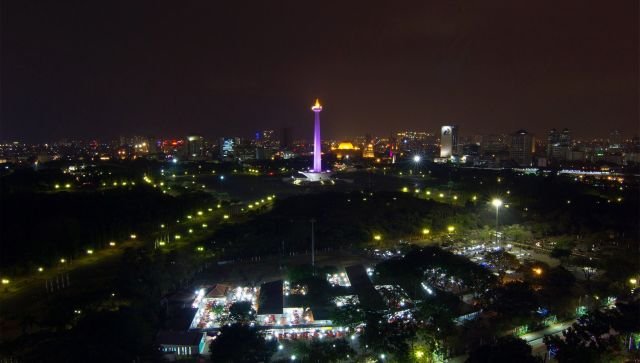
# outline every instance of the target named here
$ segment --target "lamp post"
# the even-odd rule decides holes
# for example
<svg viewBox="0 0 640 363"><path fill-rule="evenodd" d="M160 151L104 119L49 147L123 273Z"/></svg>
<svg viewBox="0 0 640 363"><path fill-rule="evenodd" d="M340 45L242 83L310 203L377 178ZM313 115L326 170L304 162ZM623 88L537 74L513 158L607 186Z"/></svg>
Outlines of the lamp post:
<svg viewBox="0 0 640 363"><path fill-rule="evenodd" d="M419 164L421 160L421 156L419 155L414 155L413 158L414 164L415 162L415 168L417 174L419 170Z"/></svg>
<svg viewBox="0 0 640 363"><path fill-rule="evenodd" d="M314 227L316 220L312 218L310 221L311 223L311 252L312 272L315 277L315 234Z"/></svg>
<svg viewBox="0 0 640 363"><path fill-rule="evenodd" d="M502 200L496 198L492 200L492 204L496 209L496 228L495 232L496 236L496 244L499 244L498 232L499 220L499 209L502 205L503 204Z"/></svg>

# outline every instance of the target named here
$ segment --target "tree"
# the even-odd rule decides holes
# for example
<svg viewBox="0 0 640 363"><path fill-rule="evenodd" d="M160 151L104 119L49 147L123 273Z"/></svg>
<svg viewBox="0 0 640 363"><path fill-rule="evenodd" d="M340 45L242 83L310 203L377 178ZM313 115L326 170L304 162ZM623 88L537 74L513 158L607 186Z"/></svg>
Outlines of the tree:
<svg viewBox="0 0 640 363"><path fill-rule="evenodd" d="M354 302L353 299L351 299L342 306L335 308L332 312L331 320L332 320L334 324L338 326L353 327L362 323L365 319L365 312L359 304Z"/></svg>
<svg viewBox="0 0 640 363"><path fill-rule="evenodd" d="M624 361L628 359L613 359L614 356L618 355L622 352L632 333L640 330L640 305L637 301L629 303L618 303L614 309L596 310L582 317L563 333L563 337L553 336L545 336L544 342L548 350L560 363L579 362L589 363L593 362Z"/></svg>
<svg viewBox="0 0 640 363"><path fill-rule="evenodd" d="M550 256L554 258L558 259L564 262L571 256L571 250L569 249L559 247L555 246L550 253Z"/></svg>
<svg viewBox="0 0 640 363"><path fill-rule="evenodd" d="M252 307L250 302L246 301L240 301L232 304L229 308L229 319L230 321L244 324L249 322L255 318L255 311Z"/></svg>
<svg viewBox="0 0 640 363"><path fill-rule="evenodd" d="M236 323L229 326L223 326L220 331L219 335L212 341L210 349L212 362L233 363L255 362L268 361L270 357L277 349L277 344L275 340L267 342L257 331L255 328Z"/></svg>
<svg viewBox="0 0 640 363"><path fill-rule="evenodd" d="M467 363L509 363L513 362L524 363L537 363L542 361L532 355L532 348L523 340L512 336L500 337L494 344L485 345L481 346L470 353Z"/></svg>
<svg viewBox="0 0 640 363"><path fill-rule="evenodd" d="M308 355L308 361L313 362L335 362L345 360L349 356L355 356L355 351L350 346L348 342L344 339L336 339L338 340L328 341L313 340L310 344Z"/></svg>
<svg viewBox="0 0 640 363"><path fill-rule="evenodd" d="M521 324L527 320L532 312L538 307L537 297L534 292L527 283L521 282L512 282L498 288L493 291L493 302L490 307L504 317L513 320L517 324Z"/></svg>
<svg viewBox="0 0 640 363"><path fill-rule="evenodd" d="M495 265L500 270L516 270L520 267L520 263L516 257L512 254L502 250L500 251L491 252L487 254L487 260Z"/></svg>
<svg viewBox="0 0 640 363"><path fill-rule="evenodd" d="M377 313L367 313L366 326L361 337L361 344L377 354L383 353L392 356L398 361L407 361L410 355L410 343L416 335L416 326L412 324L406 324L400 321L389 322L381 315Z"/></svg>
<svg viewBox="0 0 640 363"><path fill-rule="evenodd" d="M514 225L508 226L504 228L504 234L506 238L519 243L531 240L532 238L532 233L527 229L526 229L520 225L516 224Z"/></svg>

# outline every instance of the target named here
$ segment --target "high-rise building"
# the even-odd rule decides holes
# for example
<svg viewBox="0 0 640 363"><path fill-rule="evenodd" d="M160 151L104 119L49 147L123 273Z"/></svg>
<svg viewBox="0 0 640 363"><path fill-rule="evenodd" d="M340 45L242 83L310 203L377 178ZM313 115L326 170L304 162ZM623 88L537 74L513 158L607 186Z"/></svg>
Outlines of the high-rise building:
<svg viewBox="0 0 640 363"><path fill-rule="evenodd" d="M229 158L233 156L235 147L238 143L236 139L237 138L224 137L220 139L219 145L220 153L220 157L223 158Z"/></svg>
<svg viewBox="0 0 640 363"><path fill-rule="evenodd" d="M502 134L491 134L483 136L481 146L481 153L485 155L490 154L496 154L508 150L508 144L506 135Z"/></svg>
<svg viewBox="0 0 640 363"><path fill-rule="evenodd" d="M457 150L458 138L458 130L457 126L452 126L446 125L441 127L440 155L441 158L449 158L454 155Z"/></svg>
<svg viewBox="0 0 640 363"><path fill-rule="evenodd" d="M190 135L192 136L187 136L186 140L186 144L184 148L185 154L187 160L196 160L204 158L205 152L204 137L195 135Z"/></svg>
<svg viewBox="0 0 640 363"><path fill-rule="evenodd" d="M609 148L612 149L618 149L622 147L623 143L622 136L619 130L615 129L610 132L609 137Z"/></svg>
<svg viewBox="0 0 640 363"><path fill-rule="evenodd" d="M525 130L519 130L511 136L511 145L510 149L511 157L519 166L531 166L533 160L532 156L534 151L534 140L532 135Z"/></svg>
<svg viewBox="0 0 640 363"><path fill-rule="evenodd" d="M396 134L398 145L397 145L399 150L406 153L423 153L429 143L433 143L435 139L434 135L426 132L420 131L403 131Z"/></svg>
<svg viewBox="0 0 640 363"><path fill-rule="evenodd" d="M275 136L274 130L264 130L256 132L255 144L257 147L261 147L269 149L273 149L278 148L279 144L279 140Z"/></svg>
<svg viewBox="0 0 640 363"><path fill-rule="evenodd" d="M292 131L290 127L284 127L281 129L280 138L280 148L285 149L287 150L292 148L293 144L292 139Z"/></svg>
<svg viewBox="0 0 640 363"><path fill-rule="evenodd" d="M566 160L569 153L571 149L571 135L569 129L565 128L560 132L554 128L549 131L547 142L547 157L551 159L558 160Z"/></svg>

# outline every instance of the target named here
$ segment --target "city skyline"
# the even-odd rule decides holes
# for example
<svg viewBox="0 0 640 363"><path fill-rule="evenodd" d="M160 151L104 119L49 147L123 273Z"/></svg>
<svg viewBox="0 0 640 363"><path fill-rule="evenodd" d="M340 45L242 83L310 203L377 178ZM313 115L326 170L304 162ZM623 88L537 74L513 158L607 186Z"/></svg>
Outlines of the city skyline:
<svg viewBox="0 0 640 363"><path fill-rule="evenodd" d="M200 1L132 0L88 1L0 1L0 317L0 362L150 362L505 363L637 362L640 356L640 213L639 2L465 0L345 1Z"/></svg>
<svg viewBox="0 0 640 363"><path fill-rule="evenodd" d="M565 3L539 2L522 8L494 2L472 5L413 3L405 6L369 4L365 7L327 3L318 8L311 4L286 3L278 7L262 4L247 9L234 4L190 6L174 13L169 3L107 4L96 13L89 4L47 4L3 3L2 48L3 54L0 138L6 140L43 141L47 139L113 137L123 134L168 134L243 135L262 128L292 127L296 138L312 132L307 116L308 101L319 97L332 106L324 109L324 134L331 138L368 133L387 135L401 129L434 130L444 124L457 124L468 134L510 133L522 128L540 136L552 128L571 128L578 137L594 137L618 128L625 135L637 134L637 20L637 2L617 3L605 7L574 1Z"/></svg>

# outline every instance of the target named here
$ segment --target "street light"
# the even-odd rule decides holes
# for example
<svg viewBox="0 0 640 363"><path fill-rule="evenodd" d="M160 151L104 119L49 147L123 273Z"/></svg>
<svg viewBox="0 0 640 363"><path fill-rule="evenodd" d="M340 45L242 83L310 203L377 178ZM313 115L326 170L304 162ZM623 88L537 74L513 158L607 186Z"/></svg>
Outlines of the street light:
<svg viewBox="0 0 640 363"><path fill-rule="evenodd" d="M416 173L420 172L419 171L419 164L421 161L421 156L419 155L414 155L413 157L413 161L415 164Z"/></svg>
<svg viewBox="0 0 640 363"><path fill-rule="evenodd" d="M500 243L499 242L498 236L499 216L499 209L503 204L502 200L497 198L495 198L492 200L492 204L496 209L496 228L495 232L496 236L496 244Z"/></svg>

